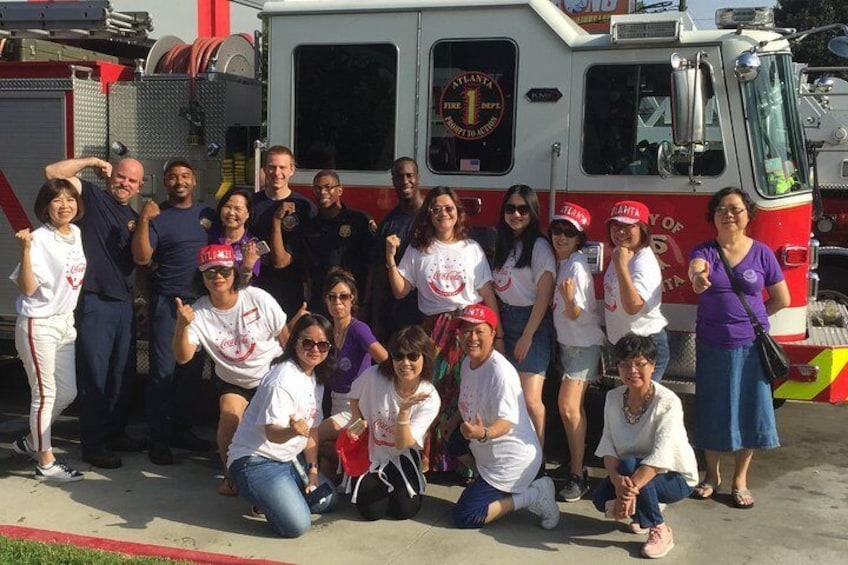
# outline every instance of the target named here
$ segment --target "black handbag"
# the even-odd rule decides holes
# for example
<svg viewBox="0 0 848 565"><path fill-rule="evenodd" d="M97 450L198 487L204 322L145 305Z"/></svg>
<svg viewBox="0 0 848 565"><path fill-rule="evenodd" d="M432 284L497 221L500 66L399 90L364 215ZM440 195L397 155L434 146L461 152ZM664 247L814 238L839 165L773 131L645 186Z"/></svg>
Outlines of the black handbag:
<svg viewBox="0 0 848 565"><path fill-rule="evenodd" d="M790 359L786 352L762 326L747 301L739 286L738 282L720 245L716 240L715 245L723 263L733 289L742 303L754 328L758 350L767 376L772 382L785 377L789 373Z"/></svg>

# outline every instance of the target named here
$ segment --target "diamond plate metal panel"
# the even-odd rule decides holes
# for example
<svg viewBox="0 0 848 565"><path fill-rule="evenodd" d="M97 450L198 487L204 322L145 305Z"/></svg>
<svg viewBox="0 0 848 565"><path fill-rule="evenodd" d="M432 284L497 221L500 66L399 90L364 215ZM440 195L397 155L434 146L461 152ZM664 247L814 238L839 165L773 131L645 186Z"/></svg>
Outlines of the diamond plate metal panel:
<svg viewBox="0 0 848 565"><path fill-rule="evenodd" d="M73 83L71 79L39 79L7 78L5 79L0 79L0 91L48 90L51 91L60 90L73 90Z"/></svg>
<svg viewBox="0 0 848 565"><path fill-rule="evenodd" d="M108 159L108 120L107 97L101 90L100 81L81 79L75 79L73 83L74 131L74 156L79 157L95 156L104 159ZM91 171L85 170L88 175L87 180L92 180L96 178Z"/></svg>
<svg viewBox="0 0 848 565"><path fill-rule="evenodd" d="M259 83L229 80L223 74L214 81L198 80L196 84L197 99L203 111L204 137L201 145L188 145L189 121L180 113L189 106L190 84L188 78L183 76L151 77L138 81L114 84L109 93L109 142L119 141L128 147L130 156L140 159L144 165L150 184L144 191L157 198L163 198L165 194L161 185L162 165L172 156L184 156L191 160L198 178L198 197L209 201L221 182L221 162L226 153L227 129L234 125L260 125L261 111L257 102L254 123L242 123L253 116L245 113L244 106L252 100L261 101L261 91ZM215 141L225 149L213 158L206 154L206 144Z"/></svg>

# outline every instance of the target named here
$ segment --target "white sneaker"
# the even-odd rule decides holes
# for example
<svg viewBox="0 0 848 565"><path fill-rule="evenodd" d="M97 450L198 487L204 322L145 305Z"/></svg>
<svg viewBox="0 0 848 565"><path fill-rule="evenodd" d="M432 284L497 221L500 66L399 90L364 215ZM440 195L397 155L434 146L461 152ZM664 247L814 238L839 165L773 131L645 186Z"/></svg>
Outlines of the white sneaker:
<svg viewBox="0 0 848 565"><path fill-rule="evenodd" d="M549 530L555 528L560 519L560 512L556 500L556 491L554 483L550 477L541 477L532 482L530 486L534 486L539 490L539 495L535 502L528 506L528 510L541 518L540 524L543 529Z"/></svg>
<svg viewBox="0 0 848 565"><path fill-rule="evenodd" d="M53 464L46 468L39 465L36 466L35 477L38 480L48 482L72 482L81 480L85 477L82 473L57 460Z"/></svg>
<svg viewBox="0 0 848 565"><path fill-rule="evenodd" d="M27 439L26 434L14 441L11 445L14 452L21 455L27 456L34 460L38 459L37 458L37 453L35 449L30 445Z"/></svg>

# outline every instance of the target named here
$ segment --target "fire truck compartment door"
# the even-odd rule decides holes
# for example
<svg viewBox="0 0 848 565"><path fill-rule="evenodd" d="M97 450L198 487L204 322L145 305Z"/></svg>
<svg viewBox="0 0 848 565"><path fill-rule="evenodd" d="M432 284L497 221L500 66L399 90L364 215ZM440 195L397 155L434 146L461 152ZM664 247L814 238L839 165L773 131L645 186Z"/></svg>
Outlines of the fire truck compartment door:
<svg viewBox="0 0 848 565"><path fill-rule="evenodd" d="M65 93L57 91L0 91L0 148L0 168L30 219L34 221L32 209L37 191L44 181L44 165L67 158ZM18 292L17 286L8 282L0 285L0 318L15 317L15 302ZM19 249L11 240L6 240L6 244L0 246L0 273L4 278L11 273L18 261ZM5 215L0 215L0 231L10 235L13 231Z"/></svg>

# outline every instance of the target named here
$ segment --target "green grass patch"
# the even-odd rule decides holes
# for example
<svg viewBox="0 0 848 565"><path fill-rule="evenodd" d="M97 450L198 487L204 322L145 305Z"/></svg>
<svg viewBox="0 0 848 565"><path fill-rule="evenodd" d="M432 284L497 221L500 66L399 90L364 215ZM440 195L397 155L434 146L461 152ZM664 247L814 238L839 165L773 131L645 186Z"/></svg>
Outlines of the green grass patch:
<svg viewBox="0 0 848 565"><path fill-rule="evenodd" d="M23 540L11 539L0 536L0 565L174 565L178 564L191 565L186 561L176 561L160 558L129 556L118 553L114 553L62 544L52 544Z"/></svg>

